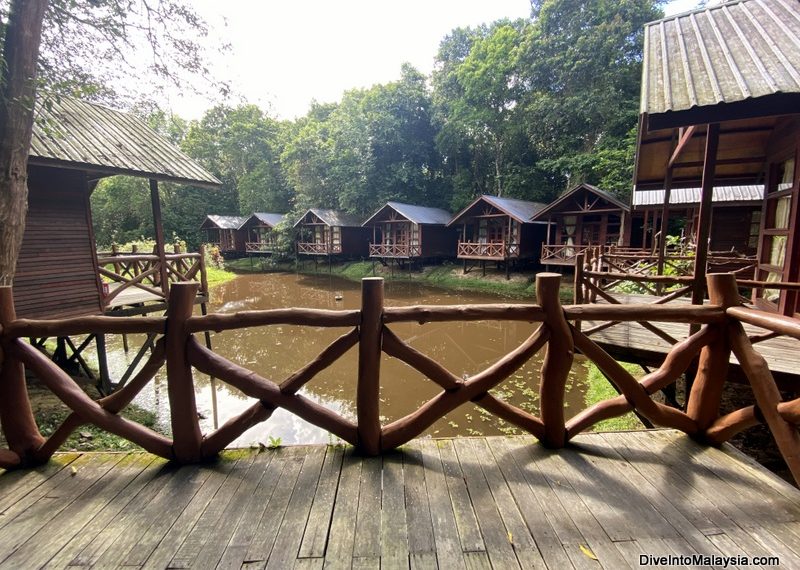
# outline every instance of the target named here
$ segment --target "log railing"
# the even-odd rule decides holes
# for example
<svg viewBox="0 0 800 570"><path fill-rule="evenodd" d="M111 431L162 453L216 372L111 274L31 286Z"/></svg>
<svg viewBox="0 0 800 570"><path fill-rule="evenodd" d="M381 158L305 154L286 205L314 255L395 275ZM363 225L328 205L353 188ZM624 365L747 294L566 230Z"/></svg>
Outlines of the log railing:
<svg viewBox="0 0 800 570"><path fill-rule="evenodd" d="M334 434L369 455L393 449L419 435L441 417L468 401L538 437L548 447L561 448L574 436L601 421L633 410L656 425L678 429L701 441L718 444L759 421L768 424L795 478L800 480L800 399L783 403L768 366L744 333L743 322L800 340L800 321L741 307L734 274L709 275L710 304L702 306L602 305L560 305L558 273L537 275L537 304L384 307L382 278L364 279L360 310L284 309L192 316L192 302L199 286L195 283L174 284L170 293L169 311L165 317L133 318L86 317L53 321L16 320L10 288L0 288L0 345L3 359L0 371L0 419L10 449L0 451L0 466L7 468L44 462L82 424L91 423L131 441L153 453L185 464L214 456L248 428L269 418L280 407ZM112 395L94 402L71 379L24 338L84 333L153 333L159 337L151 357L134 378ZM394 323L482 320L530 322L530 335L520 346L474 376L462 378L405 342L393 330ZM267 379L209 350L194 337L199 333L284 324L341 328L344 333L313 359L282 380ZM575 325L583 320L680 322L698 325L700 330L673 346L660 367L638 381ZM410 414L382 426L380 419L381 353L403 361L439 386L441 391ZM358 348L355 422L297 393L301 388L353 347ZM211 433L201 434L195 403L193 371L210 374L254 399L252 406ZM567 378L577 351L596 364L621 395L598 403L565 420L564 405ZM170 439L117 415L165 364L173 435ZM544 353L539 385L540 416L535 416L490 393L542 349ZM47 440L39 434L27 397L24 367L29 369L73 411L65 421ZM753 389L757 404L720 416L720 400L731 352L736 355ZM676 381L697 358L699 362L685 411L652 400L651 395Z"/></svg>
<svg viewBox="0 0 800 570"><path fill-rule="evenodd" d="M421 254L420 246L407 244L393 244L377 243L379 244L369 243L369 255L372 257L385 257L404 258L419 257Z"/></svg>
<svg viewBox="0 0 800 570"><path fill-rule="evenodd" d="M519 256L519 244L515 243L497 242L482 243L476 242L465 242L459 241L457 249L457 257L461 258L476 259L505 259Z"/></svg>
<svg viewBox="0 0 800 570"><path fill-rule="evenodd" d="M203 250L196 253L180 253L177 247L174 254L166 254L163 261L155 254L124 253L115 250L110 253L98 253L98 271L105 284L102 291L101 300L104 308L109 308L114 300L125 291L131 289L145 292L151 295L153 300L166 301L169 294L170 285L174 283L193 281L200 283L200 294L204 295L208 293L206 269Z"/></svg>

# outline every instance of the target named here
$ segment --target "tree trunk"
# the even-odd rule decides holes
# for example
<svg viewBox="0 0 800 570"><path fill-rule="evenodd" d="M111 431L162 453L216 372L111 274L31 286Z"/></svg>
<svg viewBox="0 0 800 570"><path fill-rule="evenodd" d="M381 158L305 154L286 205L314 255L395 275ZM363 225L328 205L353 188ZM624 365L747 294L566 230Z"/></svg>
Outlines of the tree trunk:
<svg viewBox="0 0 800 570"><path fill-rule="evenodd" d="M43 19L49 0L11 0L3 50L4 65L0 77L0 285L11 285L15 274L17 259L24 233L27 208L27 165L33 122L36 91L36 74Z"/></svg>

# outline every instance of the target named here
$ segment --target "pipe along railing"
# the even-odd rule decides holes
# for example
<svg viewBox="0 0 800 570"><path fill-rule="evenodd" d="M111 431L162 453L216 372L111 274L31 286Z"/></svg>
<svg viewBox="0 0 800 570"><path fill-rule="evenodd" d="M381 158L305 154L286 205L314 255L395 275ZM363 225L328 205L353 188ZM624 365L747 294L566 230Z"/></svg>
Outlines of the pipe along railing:
<svg viewBox="0 0 800 570"><path fill-rule="evenodd" d="M267 419L279 406L351 443L363 454L374 455L397 447L424 432L434 421L468 401L536 436L547 447L558 448L599 421L635 410L656 425L678 429L701 441L717 445L760 421L768 425L795 478L800 480L800 399L783 403L764 357L754 350L741 325L747 323L800 339L800 321L741 307L733 274L709 275L710 306L621 305L561 305L559 301L560 274L538 274L536 282L537 304L385 307L382 278L363 279L361 310L336 311L296 308L191 316L197 283L173 284L166 317L90 317L42 321L15 319L11 288L0 288L0 345L3 351L0 372L0 419L10 449L0 451L0 467L11 468L46 461L81 424L90 423L133 442L150 452L183 464L211 458L248 428ZM72 379L23 338L92 333L154 333L160 336L149 359L130 382L112 395L93 402ZM482 320L531 322L531 334L520 346L474 376L462 379L431 358L407 344L392 331L393 323ZM275 325L280 324L343 328L346 332L322 351L317 357L280 382L274 382L216 354L196 340L195 333ZM637 380L576 326L581 320L642 321L667 321L702 325L699 331L674 345L660 368ZM382 352L403 361L440 386L442 391L408 415L382 426L379 411L380 362ZM299 389L350 349L358 346L357 418L354 422L299 394ZM201 433L196 409L193 370L212 375L257 400L251 407L206 436ZM597 403L566 422L564 411L565 385L576 350L596 364L621 393L617 397ZM165 364L167 373L173 439L117 415ZM545 351L539 386L541 416L537 417L489 393L540 350ZM47 440L39 434L26 392L24 366L29 369L73 411ZM720 416L719 407L731 352L736 355L752 386L757 404ZM653 401L651 395L675 381L697 358L697 373L684 411Z"/></svg>

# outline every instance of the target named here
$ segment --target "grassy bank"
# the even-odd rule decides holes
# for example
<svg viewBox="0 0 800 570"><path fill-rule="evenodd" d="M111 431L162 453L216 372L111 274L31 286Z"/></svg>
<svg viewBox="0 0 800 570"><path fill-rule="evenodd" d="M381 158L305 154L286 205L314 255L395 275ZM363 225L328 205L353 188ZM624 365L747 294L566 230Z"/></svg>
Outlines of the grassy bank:
<svg viewBox="0 0 800 570"><path fill-rule="evenodd" d="M584 365L587 369L587 389L585 400L587 408L598 402L614 398L620 395L593 362L587 361ZM599 422L593 427L593 431L617 431L643 429L643 425L633 413L630 412L624 415ZM620 362L622 366L635 377L641 375L641 368L634 364Z"/></svg>
<svg viewBox="0 0 800 570"><path fill-rule="evenodd" d="M410 272L397 266L391 267L368 261L335 262L330 267L330 274L356 282L365 277L379 276L392 281L409 281L452 290L481 292L510 298L529 299L535 297L535 272L511 272L510 279L506 280L504 272L487 268L485 277L479 268L475 268L465 275L461 266L449 262L417 268ZM282 263L275 263L265 260L243 258L226 262L226 268L237 273L294 272L311 275L318 274L327 274L329 270L327 263L321 263L315 268L313 262L307 261L297 267L294 262ZM572 285L566 280L562 287L562 302L568 303L572 302Z"/></svg>

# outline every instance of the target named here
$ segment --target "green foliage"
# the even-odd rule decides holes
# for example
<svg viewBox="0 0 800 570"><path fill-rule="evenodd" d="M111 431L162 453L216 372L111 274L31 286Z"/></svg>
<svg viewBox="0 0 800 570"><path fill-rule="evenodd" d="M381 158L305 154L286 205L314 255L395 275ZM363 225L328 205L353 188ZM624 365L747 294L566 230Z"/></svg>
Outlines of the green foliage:
<svg viewBox="0 0 800 570"><path fill-rule="evenodd" d="M587 407L591 406L599 402L617 397L619 394L593 362L587 360L584 365L587 369L587 378L588 386L585 398L585 403ZM622 416L601 421L593 427L593 431L618 431L644 429L643 425L634 413L630 412ZM627 363L620 363L628 372L635 376L641 374L641 370L638 365Z"/></svg>

